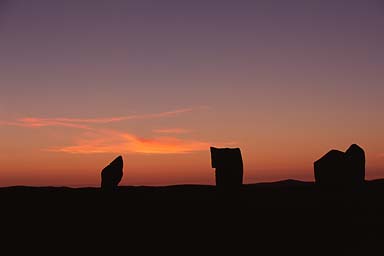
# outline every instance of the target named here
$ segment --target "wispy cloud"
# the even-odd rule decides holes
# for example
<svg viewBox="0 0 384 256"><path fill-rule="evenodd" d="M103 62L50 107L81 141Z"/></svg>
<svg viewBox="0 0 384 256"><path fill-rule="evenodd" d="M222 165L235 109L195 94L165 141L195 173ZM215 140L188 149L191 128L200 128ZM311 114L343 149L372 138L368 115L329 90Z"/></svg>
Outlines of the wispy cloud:
<svg viewBox="0 0 384 256"><path fill-rule="evenodd" d="M132 115L116 117L104 118L82 118L84 119L76 118L63 118L43 119L39 119L39 121L54 121L61 122L76 123L99 124L103 124L130 120L145 119L153 119L169 117L176 116L185 113L194 111L193 110L193 108L185 108L181 109L170 111L151 114ZM36 120L21 119L21 121L37 121Z"/></svg>
<svg viewBox="0 0 384 256"><path fill-rule="evenodd" d="M166 129L157 129L153 130L154 133L165 134L186 134L191 132L191 130L180 128L168 128Z"/></svg>
<svg viewBox="0 0 384 256"><path fill-rule="evenodd" d="M98 125L131 120L135 120L158 119L162 118L175 117L185 113L192 112L193 108L184 108L171 111L149 114L121 116L119 117L95 118L40 118L32 117L22 118L12 121L0 121L0 125L17 126L29 128L58 127L73 128L82 130L81 134L76 137L68 138L74 144L67 146L59 146L48 148L49 151L79 154L112 153L130 153L165 154L176 154L187 153L206 150L210 147L210 142L176 137L190 132L190 130L179 128L156 129L152 132L157 136L148 137L144 138L128 132L112 130L107 129Z"/></svg>
<svg viewBox="0 0 384 256"><path fill-rule="evenodd" d="M90 129L89 125L94 124L106 124L110 123L126 121L131 120L138 120L155 119L171 117L177 116L185 113L192 112L194 108L184 108L171 111L150 114L132 115L116 117L100 118L38 118L34 117L20 118L14 121L1 121L0 125L16 126L27 127L48 127L50 126L65 127L83 129Z"/></svg>
<svg viewBox="0 0 384 256"><path fill-rule="evenodd" d="M30 118L21 118L14 121L4 121L0 122L0 125L7 126L16 126L23 127L36 128L53 126L58 127L76 128L79 129L92 129L88 126L83 124L77 123L65 122L53 119Z"/></svg>
<svg viewBox="0 0 384 256"><path fill-rule="evenodd" d="M84 134L82 138L77 140L74 145L70 146L51 148L50 151L62 152L80 154L109 153L136 153L159 154L172 154L191 153L191 152L207 150L211 146L209 142L171 137L164 137L142 138L132 134L108 130L99 130L101 131Z"/></svg>

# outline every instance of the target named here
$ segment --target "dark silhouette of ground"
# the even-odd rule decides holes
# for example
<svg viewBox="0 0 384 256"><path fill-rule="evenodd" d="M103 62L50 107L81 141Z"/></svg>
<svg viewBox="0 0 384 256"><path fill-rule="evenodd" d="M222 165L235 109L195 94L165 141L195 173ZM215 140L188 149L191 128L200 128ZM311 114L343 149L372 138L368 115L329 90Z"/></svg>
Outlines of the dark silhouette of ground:
<svg viewBox="0 0 384 256"><path fill-rule="evenodd" d="M211 155L211 160L212 168L216 168L215 173L216 183L216 187L224 189L237 188L241 186L243 182L243 163L240 149L238 148L230 149L232 148L220 148L210 147Z"/></svg>
<svg viewBox="0 0 384 256"><path fill-rule="evenodd" d="M217 253L225 253L234 249L239 253L244 254L243 249L252 254L287 255L302 253L308 255L344 255L348 253L364 255L369 255L369 250L380 247L383 241L384 191L384 180L367 181L362 189L354 191L331 191L319 189L314 182L305 182L289 180L273 183L245 184L233 193L223 194L214 186L192 185L183 185L159 187L133 186L120 186L116 193L102 193L100 188L10 187L0 189L2 229L2 236L15 238L19 243L22 237L28 241L35 241L33 246L62 242L60 250L76 245L84 246L88 242L87 250L97 250L104 245L122 252L137 249L142 252L162 253L174 251L203 252L213 250Z"/></svg>
<svg viewBox="0 0 384 256"><path fill-rule="evenodd" d="M355 187L364 183L365 179L365 154L363 149L357 145L353 143L345 153L337 150L332 150L325 155L314 163L314 170L315 180L318 185L329 187Z"/></svg>
<svg viewBox="0 0 384 256"><path fill-rule="evenodd" d="M114 191L117 189L118 185L121 180L123 176L123 159L121 155L114 160L106 167L102 170L101 175L101 189L104 191Z"/></svg>

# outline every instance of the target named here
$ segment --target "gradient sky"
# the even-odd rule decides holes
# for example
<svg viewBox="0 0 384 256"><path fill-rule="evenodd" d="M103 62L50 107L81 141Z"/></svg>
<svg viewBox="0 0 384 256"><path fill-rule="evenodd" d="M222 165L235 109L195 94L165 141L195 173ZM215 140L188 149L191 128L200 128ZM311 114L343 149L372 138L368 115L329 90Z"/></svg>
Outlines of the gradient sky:
<svg viewBox="0 0 384 256"><path fill-rule="evenodd" d="M246 183L287 179L313 180L313 162L332 148L346 150L350 144L357 143L367 151L367 179L384 178L384 2L380 0L297 0L228 1L136 0L131 1L95 0L0 0L0 186L31 185L99 186L101 169L121 153L125 158L123 185L156 185L190 183L214 184L214 171L210 166L209 146L241 147L243 153Z"/></svg>

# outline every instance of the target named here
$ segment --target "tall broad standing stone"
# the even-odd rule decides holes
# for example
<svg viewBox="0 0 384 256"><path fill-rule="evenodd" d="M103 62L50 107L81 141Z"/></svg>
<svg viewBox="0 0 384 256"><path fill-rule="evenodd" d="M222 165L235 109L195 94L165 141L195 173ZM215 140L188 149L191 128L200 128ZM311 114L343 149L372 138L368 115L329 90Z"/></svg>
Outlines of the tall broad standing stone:
<svg viewBox="0 0 384 256"><path fill-rule="evenodd" d="M366 163L364 150L356 144L352 144L345 153L345 155L347 163L347 167L349 170L350 174L351 182L357 183L361 183L365 181L365 163Z"/></svg>
<svg viewBox="0 0 384 256"><path fill-rule="evenodd" d="M243 183L243 164L241 152L239 148L220 148L210 147L211 155L211 160L212 168L216 168L215 174L216 180L216 186L220 188L231 188L240 187Z"/></svg>

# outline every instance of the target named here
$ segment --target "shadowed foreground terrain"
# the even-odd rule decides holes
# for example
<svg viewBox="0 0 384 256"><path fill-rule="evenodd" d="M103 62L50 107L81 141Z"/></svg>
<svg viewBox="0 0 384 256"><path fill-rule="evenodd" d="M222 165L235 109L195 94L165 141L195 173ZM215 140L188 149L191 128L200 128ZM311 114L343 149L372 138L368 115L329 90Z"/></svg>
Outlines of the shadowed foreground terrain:
<svg viewBox="0 0 384 256"><path fill-rule="evenodd" d="M122 252L137 249L144 253L149 251L168 252L175 250L181 254L187 251L201 253L210 250L222 253L234 250L239 253L246 249L254 252L285 253L331 254L340 253L366 253L380 248L383 241L384 195L384 180L369 181L361 189L353 191L322 191L311 182L288 180L274 183L264 183L244 185L242 189L236 192L217 191L214 186L184 185L161 187L119 187L116 192L102 193L99 188L21 187L0 188L2 220L2 232L10 240L33 242L34 246L55 245L63 250L77 246L93 250L108 247L110 252L117 250Z"/></svg>

